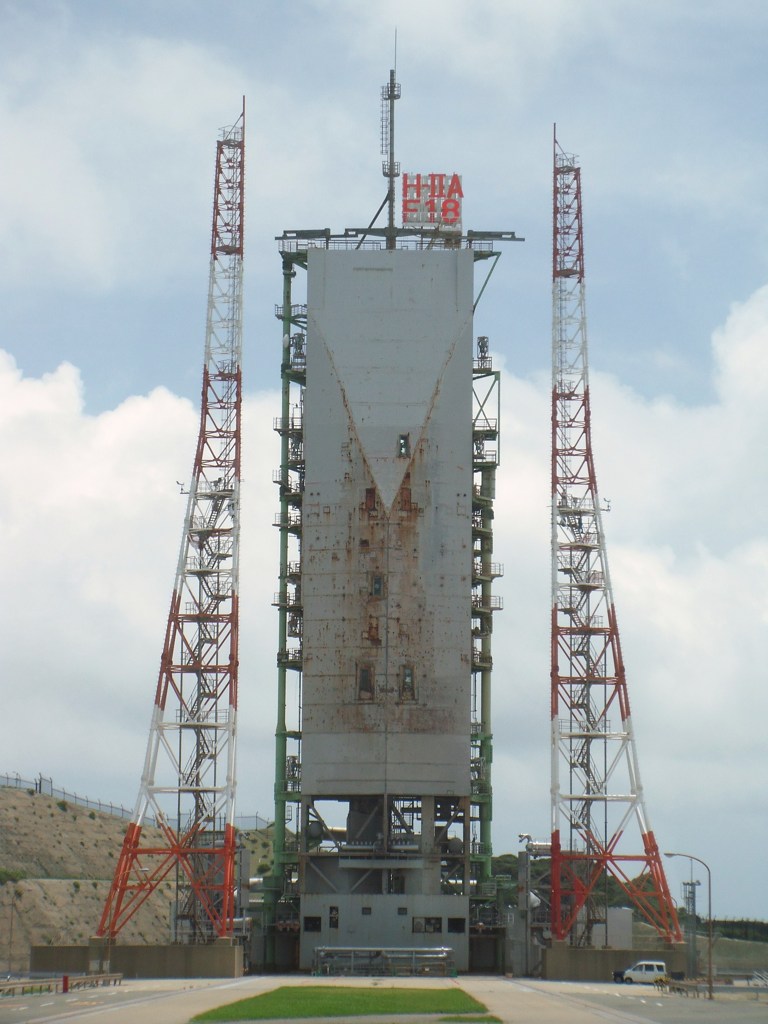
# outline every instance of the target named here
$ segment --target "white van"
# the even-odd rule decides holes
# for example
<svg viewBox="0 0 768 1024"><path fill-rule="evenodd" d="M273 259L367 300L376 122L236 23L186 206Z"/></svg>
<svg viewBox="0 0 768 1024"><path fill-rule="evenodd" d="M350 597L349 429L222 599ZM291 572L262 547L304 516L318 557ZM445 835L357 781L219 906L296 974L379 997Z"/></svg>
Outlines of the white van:
<svg viewBox="0 0 768 1024"><path fill-rule="evenodd" d="M626 983L642 983L651 984L664 979L667 977L667 972L666 963L662 961L640 961L621 972L615 972L614 978L618 981L622 981ZM621 974L620 978L616 978L616 974Z"/></svg>

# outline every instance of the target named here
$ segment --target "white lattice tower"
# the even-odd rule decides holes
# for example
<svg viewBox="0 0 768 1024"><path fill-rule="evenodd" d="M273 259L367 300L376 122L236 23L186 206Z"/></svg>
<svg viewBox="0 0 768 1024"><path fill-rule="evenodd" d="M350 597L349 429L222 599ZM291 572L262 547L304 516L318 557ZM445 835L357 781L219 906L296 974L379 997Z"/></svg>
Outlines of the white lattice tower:
<svg viewBox="0 0 768 1024"><path fill-rule="evenodd" d="M623 660L609 572L592 448L587 341L580 168L573 157L564 153L554 138L552 413L552 621L551 633L552 799L552 935L579 945L591 945L593 925L605 921L604 887L609 875L614 877L641 913L667 941L680 941L680 928L643 798Z"/></svg>
<svg viewBox="0 0 768 1024"><path fill-rule="evenodd" d="M176 887L175 940L200 943L232 934L234 915L235 854L235 756L238 660L238 590L240 473L244 150L245 108L234 127L223 129L217 142L211 254L200 424L173 593L161 659L145 761L136 806L124 842L97 934L113 938L169 875Z"/></svg>

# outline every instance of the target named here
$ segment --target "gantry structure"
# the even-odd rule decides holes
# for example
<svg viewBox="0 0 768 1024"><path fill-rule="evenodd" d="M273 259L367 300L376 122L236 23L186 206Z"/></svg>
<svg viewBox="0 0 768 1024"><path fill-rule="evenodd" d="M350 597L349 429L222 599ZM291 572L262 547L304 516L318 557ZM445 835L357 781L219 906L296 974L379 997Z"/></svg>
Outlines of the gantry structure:
<svg viewBox="0 0 768 1024"><path fill-rule="evenodd" d="M285 231L278 239L283 276L282 301L275 309L282 337L282 408L273 425L281 440L281 463L274 475L281 501L275 521L280 538L278 649L274 869L267 885L266 964L317 968L317 956L353 956L348 947L453 947L460 970L468 967L472 941L491 941L491 967L496 967L501 928L496 884L491 876L492 762L491 694L493 617L503 604L492 588L503 569L493 556L493 507L499 452L499 372L493 369L487 336L472 340L473 310L500 256L499 241L516 239L513 232L461 232L461 179L449 174L402 175L403 225L395 224L399 165L394 158L394 106L401 90L392 71L382 91L381 141L387 194L368 228ZM488 274L475 298L473 267L489 260ZM386 206L387 225L375 226Z"/></svg>
<svg viewBox="0 0 768 1024"><path fill-rule="evenodd" d="M598 491L592 445L586 318L581 172L575 157L562 151L555 133L553 173L552 483L551 737L552 751L551 926L553 938L579 946L592 946L595 924L607 927L604 885L612 875L640 913L666 942L680 942L680 928L645 805L603 529L603 506ZM603 943L611 938L603 931Z"/></svg>
<svg viewBox="0 0 768 1024"><path fill-rule="evenodd" d="M137 799L96 935L112 940L160 885L170 879L174 887L172 941L199 945L234 934L236 838L234 823L236 775L235 762L238 667L238 589L240 500L242 305L245 105L235 125L222 130L217 141L208 299L199 432L189 487L179 555L156 687L147 750Z"/></svg>

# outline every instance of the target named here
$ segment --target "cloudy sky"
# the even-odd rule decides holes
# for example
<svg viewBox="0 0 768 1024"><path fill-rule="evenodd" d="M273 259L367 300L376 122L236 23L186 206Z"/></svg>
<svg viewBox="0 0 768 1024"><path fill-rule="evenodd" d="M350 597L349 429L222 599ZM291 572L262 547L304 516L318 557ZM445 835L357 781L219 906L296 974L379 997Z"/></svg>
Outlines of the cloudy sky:
<svg viewBox="0 0 768 1024"><path fill-rule="evenodd" d="M50 776L62 787L132 806L138 786L184 510L176 480L188 480L196 441L216 133L247 105L246 371L239 812L271 815L278 552L272 474L280 455L271 427L279 384L280 332L272 313L282 291L274 237L285 228L367 225L385 194L379 149L379 93L393 61L397 28L397 157L405 170L457 171L464 176L464 227L515 230L527 242L508 246L478 309L474 333L489 335L496 365L504 369L502 454L495 556L506 565L495 643L495 851L517 850L519 831L546 839L549 827L549 402L552 125L582 163L595 452L601 493L612 502L605 525L647 806L660 846L701 856L712 867L716 915L768 918L764 855L768 839L767 758L768 536L765 439L768 434L768 140L766 136L768 7L760 0L440 0L295 0L165 1L0 0L0 547L4 579L1 633L2 772ZM689 867L673 860L667 866L675 897Z"/></svg>

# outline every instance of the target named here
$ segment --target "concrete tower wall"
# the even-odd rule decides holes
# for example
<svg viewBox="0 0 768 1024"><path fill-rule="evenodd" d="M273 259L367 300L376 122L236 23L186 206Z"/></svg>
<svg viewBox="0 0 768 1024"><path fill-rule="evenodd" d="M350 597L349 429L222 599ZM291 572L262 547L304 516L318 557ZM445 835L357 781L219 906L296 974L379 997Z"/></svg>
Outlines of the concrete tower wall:
<svg viewBox="0 0 768 1024"><path fill-rule="evenodd" d="M311 798L374 794L469 795L471 528L472 494L472 253L468 251L312 251L308 265L307 378L304 415L305 461L302 550L303 653L302 791Z"/></svg>
<svg viewBox="0 0 768 1024"><path fill-rule="evenodd" d="M472 530L472 318L473 254L468 250L310 251L308 257L307 354L303 418L304 454L300 602L303 613L302 743L299 860L301 968L310 968L318 946L451 947L459 970L468 964L469 913Z"/></svg>

